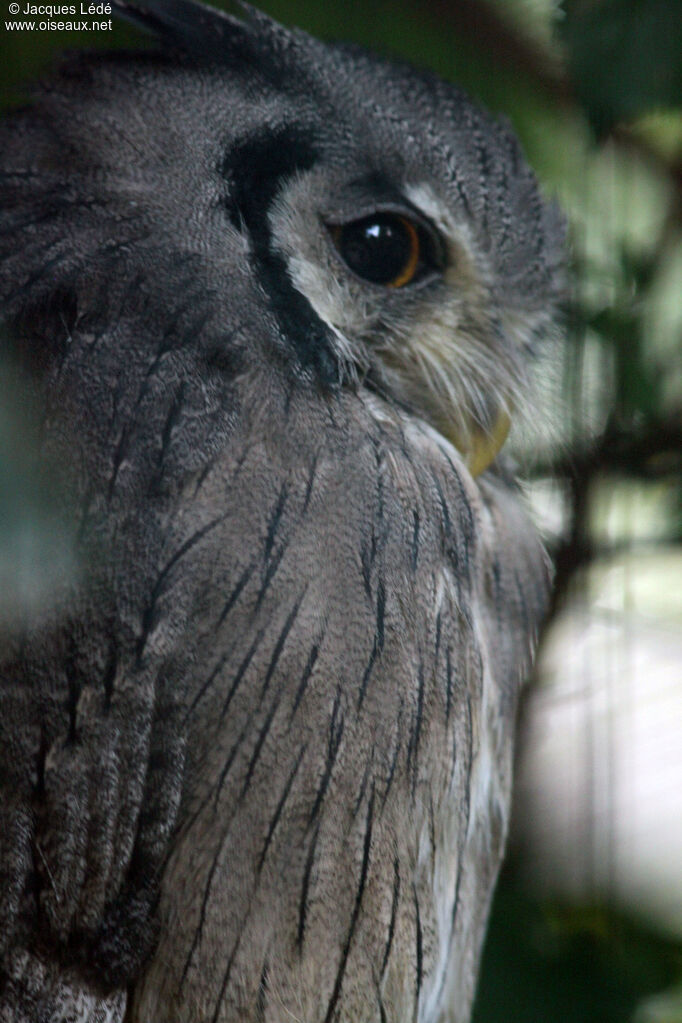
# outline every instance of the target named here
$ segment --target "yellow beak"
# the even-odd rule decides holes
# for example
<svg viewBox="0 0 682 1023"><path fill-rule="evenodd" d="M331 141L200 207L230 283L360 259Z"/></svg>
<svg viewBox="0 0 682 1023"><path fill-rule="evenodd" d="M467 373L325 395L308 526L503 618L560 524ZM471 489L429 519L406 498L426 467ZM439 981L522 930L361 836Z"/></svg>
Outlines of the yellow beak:
<svg viewBox="0 0 682 1023"><path fill-rule="evenodd" d="M474 426L468 434L465 441L456 435L450 434L449 438L457 449L461 452L472 476L477 477L492 463L504 444L509 433L511 422L509 414L505 411L500 411L495 422L490 430L485 430L479 426Z"/></svg>

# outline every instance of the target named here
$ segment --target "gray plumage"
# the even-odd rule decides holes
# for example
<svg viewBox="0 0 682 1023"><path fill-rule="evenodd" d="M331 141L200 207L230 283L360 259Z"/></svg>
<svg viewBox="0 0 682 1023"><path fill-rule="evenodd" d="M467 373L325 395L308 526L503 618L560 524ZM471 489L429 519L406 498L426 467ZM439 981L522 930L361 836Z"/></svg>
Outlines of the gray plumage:
<svg viewBox="0 0 682 1023"><path fill-rule="evenodd" d="M161 53L74 57L0 128L0 293L5 342L43 410L41 459L60 480L55 502L71 533L81 572L56 592L50 607L7 629L0 680L0 1020L4 1023L136 1023L467 1021L490 896L502 853L508 814L515 706L547 595L547 561L501 459L475 477L494 453L487 438L524 398L531 348L553 329L562 240L558 215L542 199L512 135L443 81L350 47L325 45L248 9L243 22L179 0L115 5L163 39ZM403 284L370 282L348 264L347 226L377 216L392 237L420 239L422 261Z"/></svg>

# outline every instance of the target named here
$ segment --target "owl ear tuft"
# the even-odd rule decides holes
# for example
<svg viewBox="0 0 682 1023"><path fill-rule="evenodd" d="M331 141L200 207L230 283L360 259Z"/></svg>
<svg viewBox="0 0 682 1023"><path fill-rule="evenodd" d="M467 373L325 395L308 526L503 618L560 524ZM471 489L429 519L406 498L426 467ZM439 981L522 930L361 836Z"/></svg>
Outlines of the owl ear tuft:
<svg viewBox="0 0 682 1023"><path fill-rule="evenodd" d="M181 50L193 57L218 63L246 62L255 65L265 75L282 72L288 59L301 57L301 45L305 33L289 30L243 0L236 0L244 12L244 21L193 0L114 0L113 9L116 14L151 33L163 43Z"/></svg>
<svg viewBox="0 0 682 1023"><path fill-rule="evenodd" d="M245 33L245 26L240 21L194 0L113 0L114 13L151 33L164 43L172 45L194 55L214 55L215 51L220 52L233 44L235 34Z"/></svg>

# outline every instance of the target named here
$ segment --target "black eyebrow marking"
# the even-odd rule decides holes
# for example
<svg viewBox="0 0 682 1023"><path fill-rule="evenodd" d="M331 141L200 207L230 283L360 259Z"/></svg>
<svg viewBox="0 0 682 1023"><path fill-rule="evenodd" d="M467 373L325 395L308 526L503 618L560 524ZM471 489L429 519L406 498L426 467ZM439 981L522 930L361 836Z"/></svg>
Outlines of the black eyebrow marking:
<svg viewBox="0 0 682 1023"><path fill-rule="evenodd" d="M334 390L341 382L341 368L334 349L331 331L317 314L308 300L292 283L285 258L275 249L268 217L273 203L285 180L312 168L320 157L314 133L304 125L293 124L268 129L231 148L222 165L221 172L230 189L226 202L227 212L234 227L239 231L248 230L255 256L253 268L268 299L282 337L294 352L301 367L310 372L325 389Z"/></svg>

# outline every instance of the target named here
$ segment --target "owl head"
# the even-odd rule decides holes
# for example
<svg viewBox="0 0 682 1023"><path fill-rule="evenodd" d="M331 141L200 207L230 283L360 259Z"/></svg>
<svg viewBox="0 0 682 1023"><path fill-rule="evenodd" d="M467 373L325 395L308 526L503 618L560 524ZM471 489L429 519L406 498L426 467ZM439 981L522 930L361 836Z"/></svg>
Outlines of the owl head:
<svg viewBox="0 0 682 1023"><path fill-rule="evenodd" d="M512 131L477 108L460 90L427 74L347 45L325 45L246 6L240 20L187 0L115 2L114 9L153 32L162 45L157 53L73 58L39 93L30 121L14 115L10 165L1 186L23 243L0 242L6 284L0 296L10 316L28 307L40 333L68 335L74 324L109 322L136 307L157 309L157 325L173 307L177 329L210 347L221 366L245 371L261 366L333 397L339 388L358 389L422 418L455 443L475 475L491 462L505 439L511 416L524 402L533 347L551 331L561 283L562 225L555 206L545 203ZM145 331L139 326L117 350L116 360L134 359Z"/></svg>

